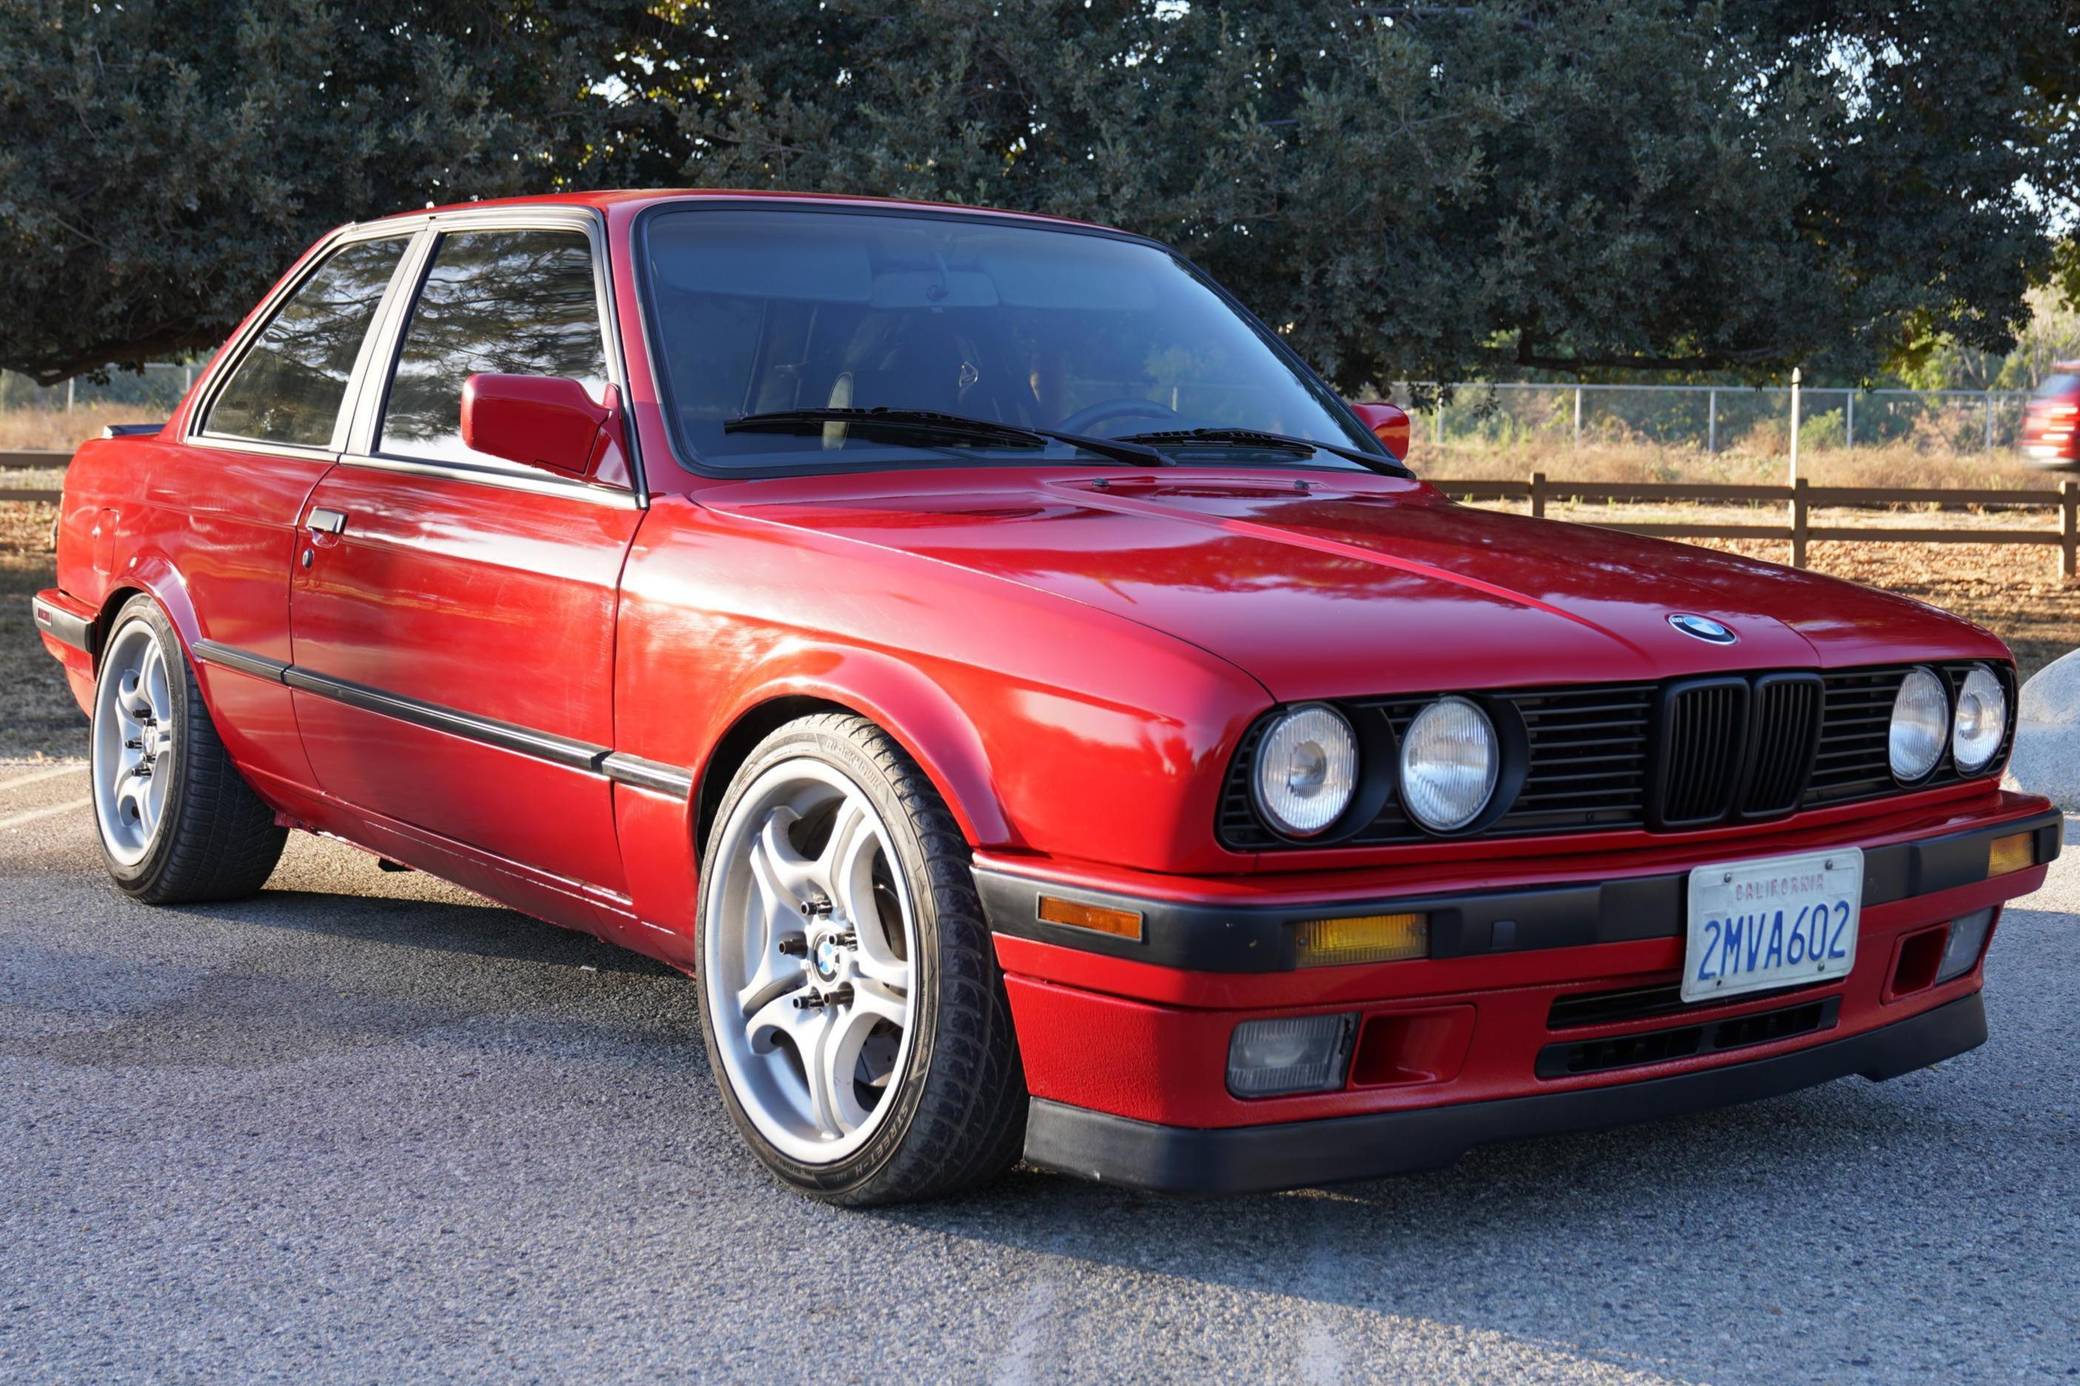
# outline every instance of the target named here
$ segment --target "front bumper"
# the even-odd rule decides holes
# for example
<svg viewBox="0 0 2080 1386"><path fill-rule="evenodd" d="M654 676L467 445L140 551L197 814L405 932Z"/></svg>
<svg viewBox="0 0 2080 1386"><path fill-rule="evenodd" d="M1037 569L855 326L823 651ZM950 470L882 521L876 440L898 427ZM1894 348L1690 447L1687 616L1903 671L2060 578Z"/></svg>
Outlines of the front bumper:
<svg viewBox="0 0 2080 1386"><path fill-rule="evenodd" d="M1141 1189L1180 1193L1231 1194L1303 1187L1411 1172L1448 1164L1474 1145L1612 1126L1772 1097L1852 1074L1880 1082L1974 1049L1988 1038L1981 996L1975 992L1937 1008L1851 1038L1723 1067L1616 1085L1488 1101L1319 1120L1221 1129L1190 1129L1149 1123L1040 1099L1031 1102L1024 1155L1034 1165Z"/></svg>
<svg viewBox="0 0 2080 1386"><path fill-rule="evenodd" d="M1985 1037L1977 1001L1983 956L1945 982L1912 962L1954 920L2035 890L2059 849L2063 818L2040 799L1996 792L1971 805L1671 849L1647 857L1545 859L1494 864L1450 890L1437 869L1237 880L1121 879L980 857L975 876L996 939L1033 1101L1026 1154L1034 1163L1143 1187L1226 1191L1295 1186L1437 1165L1475 1143L1757 1098L1855 1072L1885 1078L1971 1048ZM1865 852L1864 898L1855 966L1843 979L1685 1005L1678 995L1688 871L1708 864L1853 844ZM1226 1055L1235 1026L1250 1019L1332 1013L1355 1015L1357 1029L1340 1089L1269 1097L1240 1097L1227 1089ZM1419 913L1430 917L1429 956L1405 962L1296 967L1294 924L1333 915ZM1139 940L1040 920L1041 896L1139 913ZM2013 868L2016 838L2027 841L2029 865ZM2005 839L2004 870L1993 873L1992 844Z"/></svg>

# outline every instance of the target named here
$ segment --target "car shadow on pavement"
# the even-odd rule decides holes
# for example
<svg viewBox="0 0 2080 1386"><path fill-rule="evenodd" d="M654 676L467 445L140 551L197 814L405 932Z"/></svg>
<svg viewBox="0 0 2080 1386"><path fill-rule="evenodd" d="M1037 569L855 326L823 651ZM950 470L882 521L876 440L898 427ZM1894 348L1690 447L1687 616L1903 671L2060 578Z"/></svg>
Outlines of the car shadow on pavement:
<svg viewBox="0 0 2080 1386"><path fill-rule="evenodd" d="M557 967L580 967L598 971L677 978L675 969L579 931L564 929L498 905L270 888L251 900L205 906L175 907L176 912L221 919L244 928L268 928Z"/></svg>
<svg viewBox="0 0 2080 1386"><path fill-rule="evenodd" d="M2063 1233L2019 1217L2002 1193L2021 1171L1998 1169L1945 1102L1968 1101L1987 1077L1967 1058L1880 1086L1855 1079L1757 1104L1618 1129L1479 1147L1448 1167L1398 1178L1269 1196L1199 1201L1144 1195L1024 1168L967 1203L892 1209L876 1215L894 1223L1036 1253L1052 1264L1062 1313L1079 1294L1101 1302L1153 1277L1312 1301L1325 1316L1322 1331L1361 1342L1401 1319L1456 1326L1619 1366L1687 1377L1755 1377L1761 1361L1803 1362L1812 1377L1871 1372L1874 1326L1913 1324L1916 1343L1944 1345L1925 1370L1989 1336L2020 1371L2071 1358L2055 1327L2070 1317L2071 1272L2032 1278L2031 1265L2062 1264ZM2031 1343L1985 1316L1997 1304L2000 1323L2046 1325L2052 1340Z"/></svg>

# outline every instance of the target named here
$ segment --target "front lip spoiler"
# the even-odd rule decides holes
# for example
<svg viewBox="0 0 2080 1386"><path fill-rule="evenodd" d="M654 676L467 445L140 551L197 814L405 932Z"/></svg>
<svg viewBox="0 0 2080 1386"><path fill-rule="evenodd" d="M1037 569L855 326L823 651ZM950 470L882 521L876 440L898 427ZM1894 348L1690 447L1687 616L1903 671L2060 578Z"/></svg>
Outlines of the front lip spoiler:
<svg viewBox="0 0 2080 1386"><path fill-rule="evenodd" d="M1159 966L1210 973L1269 973L1295 970L1294 924L1329 917L1421 912L1429 915L1430 959L1486 956L1554 948L1680 937L1689 870L1560 886L1522 886L1499 890L1245 906L1160 901L1060 883L980 863L972 873L993 932ZM2034 834L2039 866L2058 857L2064 816L2052 808L1950 833L1865 849L1864 907L1870 907L1987 881L1988 847L1994 839L2026 831ZM1141 915L1144 922L1140 940L1042 921L1037 910L1041 894Z"/></svg>
<svg viewBox="0 0 2080 1386"><path fill-rule="evenodd" d="M1149 1191L1206 1194L1258 1193L1406 1173L1446 1165L1472 1147L1493 1142L1608 1127L1772 1097L1854 1074L1880 1082L1974 1049L1988 1038L1982 998L1976 993L1884 1027L1786 1053L1669 1076L1497 1100L1280 1124L1214 1129L1165 1126L1036 1098L1030 1102L1024 1156L1034 1166Z"/></svg>

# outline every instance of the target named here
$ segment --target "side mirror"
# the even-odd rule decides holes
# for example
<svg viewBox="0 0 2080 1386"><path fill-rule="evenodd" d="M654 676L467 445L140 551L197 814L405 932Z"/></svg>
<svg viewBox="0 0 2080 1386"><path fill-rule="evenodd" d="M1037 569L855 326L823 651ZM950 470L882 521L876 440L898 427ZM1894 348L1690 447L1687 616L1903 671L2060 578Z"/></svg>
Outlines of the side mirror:
<svg viewBox="0 0 2080 1386"><path fill-rule="evenodd" d="M591 477L613 439L609 425L618 412L618 392L609 384L605 403L595 403L582 383L572 378L506 374L472 374L466 381L461 399L460 422L463 444L476 451L569 477Z"/></svg>
<svg viewBox="0 0 2080 1386"><path fill-rule="evenodd" d="M1405 461L1409 452L1411 436L1411 424L1408 414L1398 406L1383 402L1351 403L1352 410L1397 461Z"/></svg>

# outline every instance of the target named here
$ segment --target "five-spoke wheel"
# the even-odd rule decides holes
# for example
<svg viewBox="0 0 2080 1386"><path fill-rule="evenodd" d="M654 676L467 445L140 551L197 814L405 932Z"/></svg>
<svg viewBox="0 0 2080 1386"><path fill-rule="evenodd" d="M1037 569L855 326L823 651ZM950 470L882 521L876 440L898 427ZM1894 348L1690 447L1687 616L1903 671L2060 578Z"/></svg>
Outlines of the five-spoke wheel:
<svg viewBox="0 0 2080 1386"><path fill-rule="evenodd" d="M929 780L884 732L858 717L826 713L790 723L769 736L739 768L720 806L705 853L699 958L704 1036L732 1116L760 1158L795 1187L836 1202L873 1203L945 1193L992 1176L1017 1158L1026 1099L1003 992L966 863L966 845Z"/></svg>
<svg viewBox="0 0 2080 1386"><path fill-rule="evenodd" d="M97 827L110 873L123 891L153 903L232 899L257 891L280 857L286 833L239 774L222 745L173 626L151 597L138 595L117 611L100 654L91 717L90 770Z"/></svg>
<svg viewBox="0 0 2080 1386"><path fill-rule="evenodd" d="M150 622L134 619L116 632L103 656L103 670L97 690L91 749L94 802L104 843L111 859L129 866L141 860L152 846L165 814L175 735L174 711L166 659Z"/></svg>
<svg viewBox="0 0 2080 1386"><path fill-rule="evenodd" d="M887 829L863 791L821 761L805 758L781 763L763 774L732 816L721 847L723 877L714 896L703 956L721 1056L762 1134L797 1160L829 1163L859 1147L873 1130L912 1029L912 959L916 945L912 913L893 869Z"/></svg>

